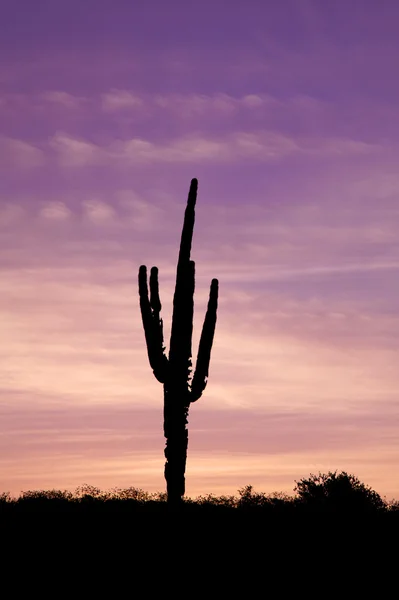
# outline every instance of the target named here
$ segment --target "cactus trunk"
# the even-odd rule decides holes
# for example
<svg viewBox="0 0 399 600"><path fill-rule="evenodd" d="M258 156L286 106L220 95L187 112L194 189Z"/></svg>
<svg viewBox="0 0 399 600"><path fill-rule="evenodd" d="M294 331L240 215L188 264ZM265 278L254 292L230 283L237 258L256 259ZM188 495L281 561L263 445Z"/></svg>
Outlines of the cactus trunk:
<svg viewBox="0 0 399 600"><path fill-rule="evenodd" d="M174 504L180 503L185 493L185 475L188 441L188 413L190 404L200 398L207 382L210 358L216 322L218 294L218 280L212 280L208 305L200 341L195 372L191 381L193 316L194 310L195 264L190 258L195 215L195 208L198 180L192 179L185 214L176 275L169 357L165 355L163 341L163 324L160 316L161 308L158 285L158 268L152 267L150 278L150 298L148 292L146 266L141 266L139 270L139 287L140 305L149 360L155 376L164 386L164 435L166 439L165 456L165 477L167 485L168 502Z"/></svg>
<svg viewBox="0 0 399 600"><path fill-rule="evenodd" d="M164 386L164 435L166 440L166 444L164 452L166 461L164 473L167 486L167 495L169 503L176 504L180 502L185 493L185 474L188 444L188 428L187 430L188 418L187 393L181 390L177 390L172 384L168 390L168 386Z"/></svg>

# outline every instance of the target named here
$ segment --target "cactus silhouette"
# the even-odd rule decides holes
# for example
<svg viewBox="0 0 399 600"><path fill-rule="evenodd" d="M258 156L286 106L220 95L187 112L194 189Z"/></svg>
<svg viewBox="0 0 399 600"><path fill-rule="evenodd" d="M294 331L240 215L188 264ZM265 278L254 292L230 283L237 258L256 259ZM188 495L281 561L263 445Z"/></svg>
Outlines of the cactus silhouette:
<svg viewBox="0 0 399 600"><path fill-rule="evenodd" d="M216 322L218 297L218 279L212 279L207 310L200 339L195 372L191 379L192 365L192 343L195 277L195 263L190 259L198 183L197 179L192 179L184 219L177 269L169 353L169 358L165 353L158 280L158 267L152 267L149 280L150 294L148 294L147 273L146 265L139 268L139 289L140 305L149 361L157 380L164 385L164 435L166 439L165 453L165 476L167 487L168 503L179 504L185 493L185 475L188 441L188 419L189 405L200 398L207 384L210 358Z"/></svg>

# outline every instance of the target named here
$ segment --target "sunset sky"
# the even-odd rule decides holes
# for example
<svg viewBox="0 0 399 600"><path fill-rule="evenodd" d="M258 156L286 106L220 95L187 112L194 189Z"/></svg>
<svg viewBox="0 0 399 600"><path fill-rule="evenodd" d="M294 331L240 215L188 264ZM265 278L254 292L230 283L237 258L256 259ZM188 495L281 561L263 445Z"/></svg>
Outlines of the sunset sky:
<svg viewBox="0 0 399 600"><path fill-rule="evenodd" d="M192 256L196 263L194 361L212 277L220 280L220 301L207 390L190 411L186 494L233 494L249 483L259 491L292 493L295 479L335 469L351 472L388 499L399 498L399 167L399 3L389 0L209 0L1 0L0 21L0 489L16 495L27 489L72 489L85 483L105 489L134 486L150 491L165 490L162 421L163 391L149 367L139 307L137 278L139 265L158 266L166 343L168 348L175 271L183 217L191 177L198 177L199 186Z"/></svg>

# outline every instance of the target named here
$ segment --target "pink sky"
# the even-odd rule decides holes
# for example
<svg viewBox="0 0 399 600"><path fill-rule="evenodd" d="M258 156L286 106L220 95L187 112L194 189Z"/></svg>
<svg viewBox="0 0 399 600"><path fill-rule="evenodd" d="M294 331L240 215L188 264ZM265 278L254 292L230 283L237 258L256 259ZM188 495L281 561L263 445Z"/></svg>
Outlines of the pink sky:
<svg viewBox="0 0 399 600"><path fill-rule="evenodd" d="M399 412L398 408L399 294L399 153L398 4L389 0L235 0L204 0L196 5L182 0L67 0L2 0L0 28L0 492L50 488L73 489L85 483L103 488L137 486L150 491L163 490L162 386L154 379L148 362L138 302L137 275L140 264L159 266L166 339L168 343L176 261L186 199L191 177L200 179L193 253L197 271L194 334L195 356L211 278L220 279L219 312L207 390L190 411L187 495L230 493L250 483L263 492L292 491L295 480L317 471L347 470L388 498L399 497Z"/></svg>

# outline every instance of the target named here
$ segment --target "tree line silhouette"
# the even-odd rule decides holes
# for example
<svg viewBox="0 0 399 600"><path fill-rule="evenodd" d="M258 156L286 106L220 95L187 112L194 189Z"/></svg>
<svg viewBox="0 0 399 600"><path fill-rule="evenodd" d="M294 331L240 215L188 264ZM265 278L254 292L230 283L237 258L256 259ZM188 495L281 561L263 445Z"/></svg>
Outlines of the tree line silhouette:
<svg viewBox="0 0 399 600"><path fill-rule="evenodd" d="M330 515L339 514L359 515L394 514L399 518L399 501L383 499L377 492L362 482L355 476L344 471L339 473L335 472L312 474L308 477L295 482L294 495L279 493L268 494L255 491L252 485L248 485L238 490L238 495L227 495L217 496L212 494L202 495L192 499L187 497L180 507L181 511L226 514L251 513L271 515L300 515L309 514ZM18 498L13 497L8 493L0 493L0 515L5 516L39 512L70 512L76 514L100 512L104 514L129 512L162 513L169 508L168 494L164 492L149 493L139 488L132 487L124 489L116 488L105 491L90 485L84 485L77 488L74 492L65 490L43 490L22 492Z"/></svg>

